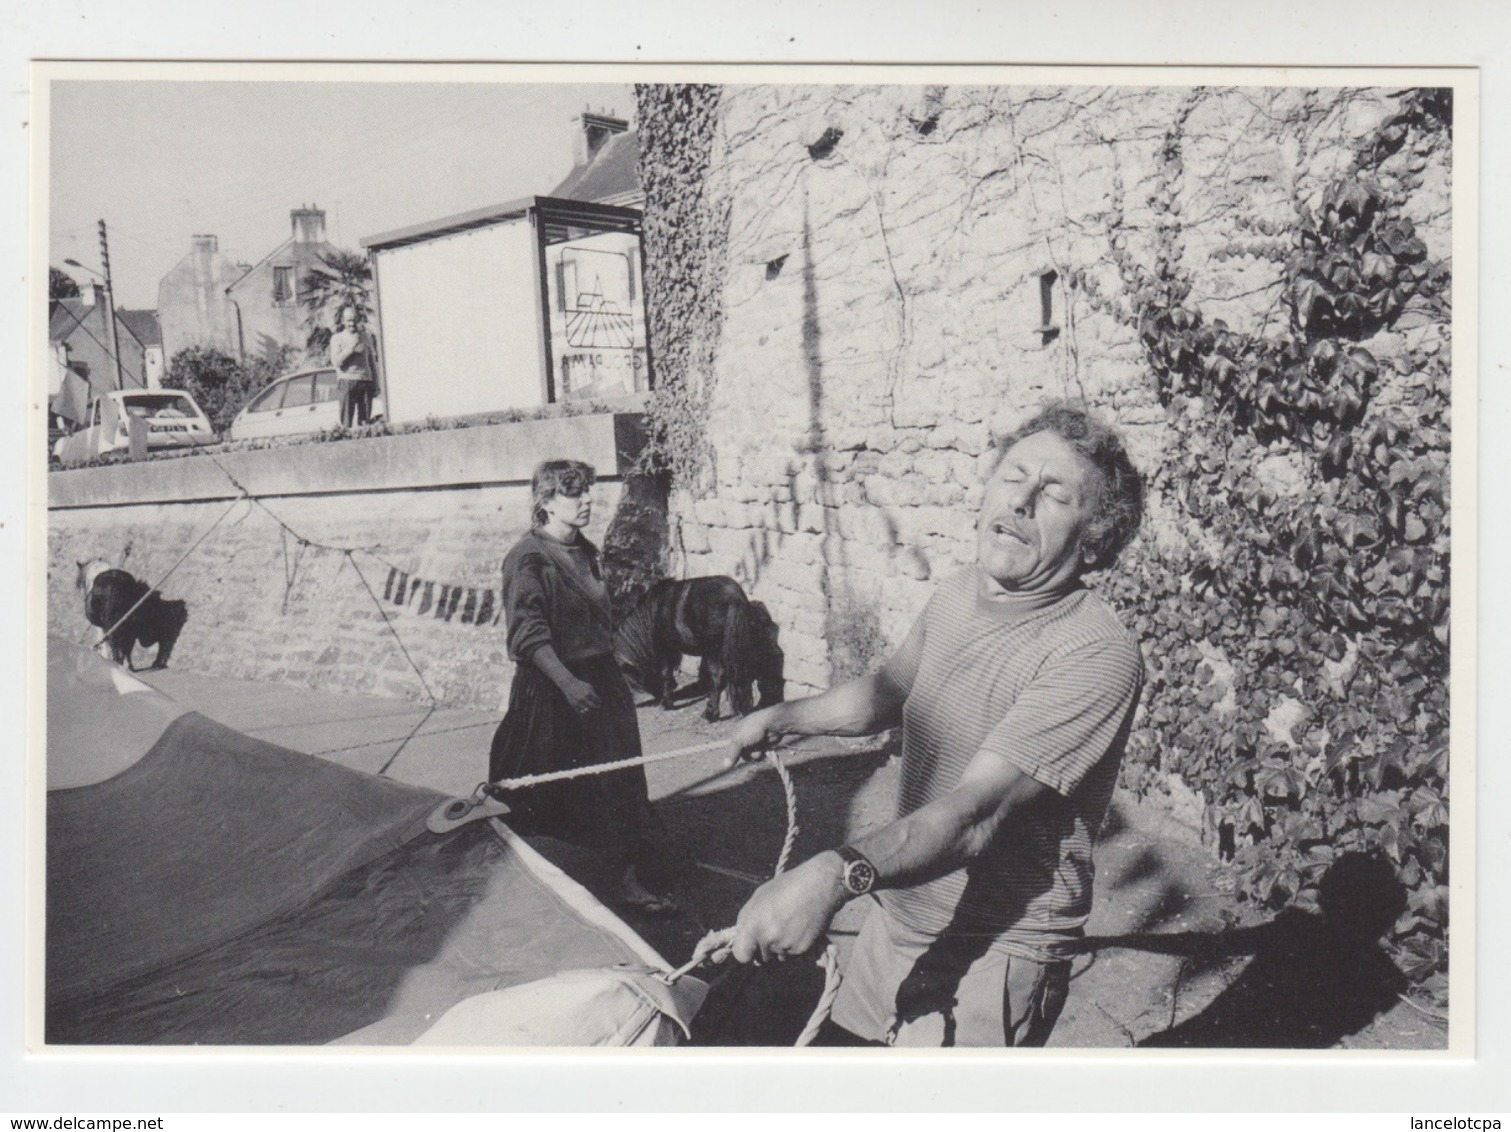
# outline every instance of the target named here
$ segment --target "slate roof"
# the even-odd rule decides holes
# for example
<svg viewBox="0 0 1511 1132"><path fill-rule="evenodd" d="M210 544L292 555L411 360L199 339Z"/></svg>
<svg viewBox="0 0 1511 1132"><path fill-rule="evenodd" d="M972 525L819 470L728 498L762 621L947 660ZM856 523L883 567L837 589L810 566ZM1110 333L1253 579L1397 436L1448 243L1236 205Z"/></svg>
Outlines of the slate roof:
<svg viewBox="0 0 1511 1132"><path fill-rule="evenodd" d="M124 327L144 346L162 345L162 338L160 326L156 311L152 310L132 310L118 309L116 313L118 321Z"/></svg>
<svg viewBox="0 0 1511 1132"><path fill-rule="evenodd" d="M78 298L64 298L50 303L49 334L50 341L57 341L65 338L77 327L88 319L93 308Z"/></svg>
<svg viewBox="0 0 1511 1132"><path fill-rule="evenodd" d="M103 314L95 320L95 308L78 298L66 298L54 301L50 306L49 341L57 341L68 338L77 328L94 320L98 326L103 324ZM144 346L162 344L161 330L156 310L129 310L117 308L115 312L119 331L128 333Z"/></svg>
<svg viewBox="0 0 1511 1132"><path fill-rule="evenodd" d="M638 173L638 136L634 130L615 135L606 141L592 160L585 165L576 167L549 195L558 198L613 204L638 203L643 195Z"/></svg>

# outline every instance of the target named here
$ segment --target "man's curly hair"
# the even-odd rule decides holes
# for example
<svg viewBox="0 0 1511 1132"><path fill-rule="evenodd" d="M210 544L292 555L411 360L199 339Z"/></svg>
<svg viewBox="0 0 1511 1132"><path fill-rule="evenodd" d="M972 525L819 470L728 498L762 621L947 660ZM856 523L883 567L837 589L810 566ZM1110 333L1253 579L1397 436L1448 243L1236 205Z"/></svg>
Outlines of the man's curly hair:
<svg viewBox="0 0 1511 1132"><path fill-rule="evenodd" d="M1143 520L1144 491L1142 478L1131 462L1118 432L1071 402L1051 402L1018 429L996 442L992 472L1012 445L1032 435L1047 431L1060 437L1096 472L1097 491L1091 520L1082 544L1094 554L1089 570L1110 567L1137 532Z"/></svg>

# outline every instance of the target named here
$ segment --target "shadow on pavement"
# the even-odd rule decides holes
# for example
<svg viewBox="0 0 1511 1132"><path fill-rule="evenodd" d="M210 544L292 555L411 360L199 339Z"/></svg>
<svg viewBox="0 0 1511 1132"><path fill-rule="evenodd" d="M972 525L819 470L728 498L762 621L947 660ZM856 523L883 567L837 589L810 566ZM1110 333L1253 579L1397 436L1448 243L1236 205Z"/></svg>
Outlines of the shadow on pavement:
<svg viewBox="0 0 1511 1132"><path fill-rule="evenodd" d="M1337 860L1320 882L1318 914L1289 908L1261 926L1218 932L1143 933L1088 937L1081 946L1090 953L1119 948L1183 957L1182 978L1193 977L1240 956L1253 956L1243 971L1200 1012L1137 1042L1144 1048L1326 1049L1369 1025L1380 1013L1394 1005L1406 981L1377 943L1405 906L1405 892L1387 861L1361 854L1346 854Z"/></svg>

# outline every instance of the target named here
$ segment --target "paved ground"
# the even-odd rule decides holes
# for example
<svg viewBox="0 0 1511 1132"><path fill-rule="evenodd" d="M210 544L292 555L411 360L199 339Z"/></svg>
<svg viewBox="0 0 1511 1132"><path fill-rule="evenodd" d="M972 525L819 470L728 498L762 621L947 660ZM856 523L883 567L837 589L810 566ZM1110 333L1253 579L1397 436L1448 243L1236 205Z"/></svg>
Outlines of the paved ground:
<svg viewBox="0 0 1511 1132"><path fill-rule="evenodd" d="M1119 796L1098 849L1097 901L1087 933L1092 946L1075 967L1071 996L1050 1044L1061 1047L1100 1048L1136 1045L1343 1046L1358 1048L1445 1048L1447 1027L1378 986L1355 988L1340 1002L1338 984L1374 967L1376 956L1321 954L1308 917L1262 925L1218 890L1209 859L1188 831L1156 807ZM462 709L427 710L410 702L330 694L284 685L228 680L168 669L139 675L186 704L234 728L298 751L450 794L468 793L485 775L488 744L500 714ZM651 797L688 861L677 895L684 912L672 917L625 916L672 963L684 961L704 931L729 925L755 885L772 871L786 828L783 791L766 766L724 774L716 751L649 766ZM795 862L888 819L895 796L897 761L879 742L818 739L789 755L800 810ZM716 979L697 1039L707 1044L790 1045L820 991L822 974L808 962L730 972ZM647 754L718 740L731 723L705 723L699 700L670 712L644 707L639 718ZM549 841L541 849L606 900L607 877L593 854ZM855 902L836 921L834 937L843 955L865 902Z"/></svg>

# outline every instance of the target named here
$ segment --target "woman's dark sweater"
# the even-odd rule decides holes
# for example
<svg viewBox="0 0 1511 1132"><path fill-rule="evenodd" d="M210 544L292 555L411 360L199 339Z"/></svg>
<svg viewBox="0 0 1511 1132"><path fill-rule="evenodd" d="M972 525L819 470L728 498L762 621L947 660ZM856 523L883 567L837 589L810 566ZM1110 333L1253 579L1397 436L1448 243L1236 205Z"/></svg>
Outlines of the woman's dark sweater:
<svg viewBox="0 0 1511 1132"><path fill-rule="evenodd" d="M599 566L597 548L583 536L570 545L552 538L536 528L522 537L507 554L502 566L502 590L509 656L517 662L526 660L542 646L550 644L563 662L612 653L613 635L609 602Z"/></svg>

